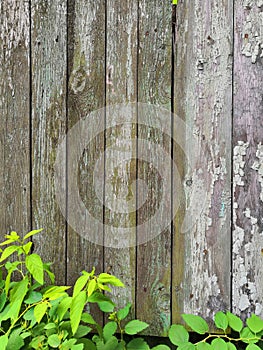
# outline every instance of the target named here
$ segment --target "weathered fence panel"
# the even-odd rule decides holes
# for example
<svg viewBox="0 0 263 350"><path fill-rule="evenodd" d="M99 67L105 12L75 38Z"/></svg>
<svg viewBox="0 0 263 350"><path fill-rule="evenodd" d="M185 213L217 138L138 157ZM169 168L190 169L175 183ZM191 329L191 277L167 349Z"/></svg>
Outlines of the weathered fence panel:
<svg viewBox="0 0 263 350"><path fill-rule="evenodd" d="M1 220L0 227L2 232L8 232L15 229L24 232L30 228L30 143L29 132L30 134L30 82L30 27L29 23L30 13L29 3L16 1L9 2L5 1L0 1L0 8L0 116L1 120L0 125L0 164L1 168L0 183L0 199L1 205L0 210Z"/></svg>
<svg viewBox="0 0 263 350"><path fill-rule="evenodd" d="M104 79L105 69L105 35L104 31L105 23L105 3L103 0L94 2L95 1L78 0L80 1L70 1L68 11L68 75L69 79L68 94L68 128L69 130L78 122L90 112L103 107L105 103L105 83ZM91 271L93 266L99 271L103 271L103 247L90 242L81 236L68 225L67 244L70 249L67 249L67 283L70 284L76 279L76 271L80 272L84 269ZM93 176L94 166L104 148L104 136L102 132L90 144L86 146L80 161L79 177L80 191L81 196L85 204L97 219L103 222L103 205L96 196L93 181ZM98 322L102 321L102 315L96 311L96 318ZM68 165L68 176L72 177L72 170L70 165ZM94 227L94 234L98 235L103 234ZM68 153L70 154L76 150L69 148Z"/></svg>
<svg viewBox="0 0 263 350"><path fill-rule="evenodd" d="M263 42L263 3L259 1L239 1L235 5L235 15L234 90L235 88L233 115L233 249L233 309L244 317L249 313L254 312L263 315L263 267L261 254L263 246L263 157L263 78L262 54Z"/></svg>
<svg viewBox="0 0 263 350"><path fill-rule="evenodd" d="M202 315L210 319L215 311L229 308L245 317L252 312L263 316L263 285L262 240L263 187L262 18L263 2L258 0L181 0L176 7L165 1L66 0L48 1L41 0L21 1L1 0L0 5L0 200L1 234L14 230L24 233L30 229L44 227L45 233L34 239L36 251L46 260L53 262L58 283L72 284L82 270L96 268L97 272L106 270L120 277L126 285L126 289L114 289L114 298L120 307L129 301L133 303L131 315L149 323L148 335L165 335L171 322L180 322L181 312L190 312ZM61 143L62 161L59 175L60 195L58 203L55 160ZM73 127L77 128L77 139L83 139L76 148L71 142L60 143ZM87 210L80 213L75 205L74 182L78 185L79 195ZM117 123L122 112L116 105L133 102L125 117L125 122ZM86 126L94 137L83 147L87 131L80 127L88 114L90 119ZM75 212L83 223L81 233L69 220ZM145 116L136 101L166 109L149 109ZM88 228L88 213L98 223ZM160 221L149 221L157 211ZM97 321L104 322L102 313L96 313ZM92 112L105 107L97 116ZM162 226L163 219L171 224Z"/></svg>
<svg viewBox="0 0 263 350"><path fill-rule="evenodd" d="M184 175L185 210L183 215L186 232L180 232L181 227L175 226L175 235L176 244L174 253L180 264L179 277L175 267L174 274L173 293L175 301L174 306L174 320L178 320L178 315L183 312L195 312L205 314L210 318L215 310L220 310L230 307L231 233L230 221L231 189L231 142L232 98L232 4L228 1L186 1L184 5L178 6L177 17L178 25L175 66L175 113L182 117L190 128L190 133L186 130L185 140ZM194 155L194 162L189 165L189 154ZM199 154L196 148L195 144L200 147ZM177 131L177 126L175 122L175 136ZM180 246L184 242L184 249Z"/></svg>
<svg viewBox="0 0 263 350"><path fill-rule="evenodd" d="M133 141L136 135L136 114L132 113L126 116L126 120L129 124L120 124L116 126L120 111L110 106L136 101L137 97L137 24L138 11L136 2L130 0L123 2L118 2L111 0L107 2L106 51L106 104L107 108L105 118L106 135L105 170L105 182L104 245L104 268L121 277L129 290L116 290L116 302L123 306L129 301L134 304L135 300L136 236L136 219L135 215L136 199L136 188L131 188L136 169L134 159L136 159L136 148ZM116 234L116 228L129 228L129 235L123 234Z"/></svg>
<svg viewBox="0 0 263 350"><path fill-rule="evenodd" d="M167 159L156 154L153 145L158 145L171 155L171 139L163 133L163 123L167 123L166 129L171 130L171 118L167 122L160 113L151 112L147 117L147 123L149 127L143 125L146 117L139 110L138 117L138 138L146 141L147 147L138 147L138 178L147 185L147 198L143 204L138 206L137 236L138 242L143 242L137 249L137 265L136 314L139 319L149 322L151 324L146 334L165 334L169 327L171 316L170 302L171 268L171 226L163 229L161 221L157 223L160 234L152 239L146 237L152 237L152 233L156 228L154 222L146 226L141 225L150 219L158 209L159 202L163 201L164 187L171 188L171 163L165 163ZM139 4L138 80L138 101L165 107L171 111L171 69L172 65L171 8L163 5L160 1L153 1L141 0ZM171 218L171 203L167 201L165 210L161 211L160 216ZM155 170L155 169L165 169L164 180L163 184Z"/></svg>
<svg viewBox="0 0 263 350"><path fill-rule="evenodd" d="M66 227L65 220L60 211L55 197L54 168L56 157L56 150L61 137L66 133L66 92L67 64L66 48L67 40L66 1L31 1L31 53L32 113L32 127L31 131L32 141L32 221L33 227L45 228L45 234L34 238L36 250L46 261L52 261L58 282L65 284L66 268L65 260L66 244Z"/></svg>

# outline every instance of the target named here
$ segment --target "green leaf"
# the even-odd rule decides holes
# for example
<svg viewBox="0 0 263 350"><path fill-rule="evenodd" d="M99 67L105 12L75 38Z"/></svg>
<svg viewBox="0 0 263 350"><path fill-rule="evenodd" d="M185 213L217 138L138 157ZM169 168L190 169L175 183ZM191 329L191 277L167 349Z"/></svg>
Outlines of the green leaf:
<svg viewBox="0 0 263 350"><path fill-rule="evenodd" d="M113 305L111 304L113 303L106 301L102 301L104 302L98 302L98 305L101 311L107 313L113 312L115 306Z"/></svg>
<svg viewBox="0 0 263 350"><path fill-rule="evenodd" d="M44 272L43 263L40 256L37 254L33 254L26 256L26 266L28 270L36 281L40 283L42 285L44 282Z"/></svg>
<svg viewBox="0 0 263 350"><path fill-rule="evenodd" d="M79 326L74 336L74 337L78 339L83 337L87 335L92 329L92 328L87 326L81 325L79 325Z"/></svg>
<svg viewBox="0 0 263 350"><path fill-rule="evenodd" d="M38 292L34 291L30 291L27 297L24 301L25 304L31 304L39 302L42 300L42 294Z"/></svg>
<svg viewBox="0 0 263 350"><path fill-rule="evenodd" d="M44 299L54 300L64 296L68 296L67 293L65 293L66 290L70 288L71 287L65 286L53 286L55 287L48 288L45 292L43 296Z"/></svg>
<svg viewBox="0 0 263 350"><path fill-rule="evenodd" d="M150 350L149 345L141 338L137 338L132 340L127 344L127 350Z"/></svg>
<svg viewBox="0 0 263 350"><path fill-rule="evenodd" d="M9 287L10 287L11 277L12 273L16 270L17 270L17 265L18 267L19 263L17 260L16 262L8 264L9 265L8 272L5 283L5 291L6 295L8 295Z"/></svg>
<svg viewBox="0 0 263 350"><path fill-rule="evenodd" d="M44 328L45 330L56 329L57 325L56 327L56 324L51 322L52 323L47 323Z"/></svg>
<svg viewBox="0 0 263 350"><path fill-rule="evenodd" d="M195 346L190 342L187 343L179 345L179 348L178 346L177 350L195 350Z"/></svg>
<svg viewBox="0 0 263 350"><path fill-rule="evenodd" d="M23 300L28 291L28 279L26 276L24 279L16 283L10 293L10 308L9 308L7 313L2 312L1 315L1 320L6 320L10 317L13 321L17 318L20 311Z"/></svg>
<svg viewBox="0 0 263 350"><path fill-rule="evenodd" d="M96 322L91 315L87 313L83 313L81 317L81 321L82 321L89 324L94 325L96 324Z"/></svg>
<svg viewBox="0 0 263 350"><path fill-rule="evenodd" d="M15 246L14 245L10 246L4 249L4 250L1 255L0 262L4 261L6 259L15 252L19 250L19 246Z"/></svg>
<svg viewBox="0 0 263 350"><path fill-rule="evenodd" d="M47 273L52 284L56 283L55 282L55 277L54 273L50 270L50 267L51 263L44 263L43 266L44 271Z"/></svg>
<svg viewBox="0 0 263 350"><path fill-rule="evenodd" d="M157 346L151 349L152 350L170 350L170 348L166 345L157 345Z"/></svg>
<svg viewBox="0 0 263 350"><path fill-rule="evenodd" d="M253 333L251 331L248 327L244 327L240 333L240 337L241 337L243 342L246 343L254 343L259 342L257 341L261 338L259 337L258 337Z"/></svg>
<svg viewBox="0 0 263 350"><path fill-rule="evenodd" d="M60 321L62 320L66 312L67 312L71 305L72 301L72 297L66 296L68 297L63 298L60 302L57 308L56 312L58 317Z"/></svg>
<svg viewBox="0 0 263 350"><path fill-rule="evenodd" d="M77 345L73 345L71 348L71 350L83 350L84 348L84 344L75 344Z"/></svg>
<svg viewBox="0 0 263 350"><path fill-rule="evenodd" d="M26 255L28 255L31 249L33 243L32 242L28 242L28 243L22 246L22 248Z"/></svg>
<svg viewBox="0 0 263 350"><path fill-rule="evenodd" d="M34 314L34 308L30 308L23 316L23 320L24 319L28 321L35 321L36 324L36 320Z"/></svg>
<svg viewBox="0 0 263 350"><path fill-rule="evenodd" d="M5 305L7 299L5 291L2 291L0 295L0 312L2 311Z"/></svg>
<svg viewBox="0 0 263 350"><path fill-rule="evenodd" d="M227 329L228 325L228 319L226 315L226 314L221 311L220 311L215 314L215 324L217 328L222 329L225 331Z"/></svg>
<svg viewBox="0 0 263 350"><path fill-rule="evenodd" d="M48 306L49 305L45 302L39 304L34 307L34 315L37 322L37 323L41 323L40 322L45 314L47 310Z"/></svg>
<svg viewBox="0 0 263 350"><path fill-rule="evenodd" d="M89 274L85 274L81 276L80 276L75 283L73 291L73 297L75 297L86 285L89 279L90 275Z"/></svg>
<svg viewBox="0 0 263 350"><path fill-rule="evenodd" d="M197 344L196 349L199 350L209 350L213 349L211 345L207 343L203 342L201 342Z"/></svg>
<svg viewBox="0 0 263 350"><path fill-rule="evenodd" d="M237 350L236 346L232 343L230 342L228 342L227 345L227 349L230 350Z"/></svg>
<svg viewBox="0 0 263 350"><path fill-rule="evenodd" d="M43 341L45 340L45 336L43 335L39 336L37 336L33 338L29 345L34 349L38 349L40 348L41 350L40 345L43 345ZM29 349L31 349L30 346Z"/></svg>
<svg viewBox="0 0 263 350"><path fill-rule="evenodd" d="M217 339L213 339L213 341L211 343L213 350L227 350L228 348L226 343L223 339L219 338L215 338Z"/></svg>
<svg viewBox="0 0 263 350"><path fill-rule="evenodd" d="M124 329L125 329L126 334L133 335L134 335L142 331L148 327L149 325L147 323L137 320L132 320L126 324Z"/></svg>
<svg viewBox="0 0 263 350"><path fill-rule="evenodd" d="M78 328L81 318L84 307L86 303L86 293L85 291L81 291L77 296L72 299L72 303L70 309L70 322L72 330L73 335L74 335Z"/></svg>
<svg viewBox="0 0 263 350"><path fill-rule="evenodd" d="M113 286L124 287L124 284L116 277L112 275L105 273L101 273L98 277L97 279L99 283L105 283L113 285Z"/></svg>
<svg viewBox="0 0 263 350"><path fill-rule="evenodd" d="M229 323L229 325L234 331L239 332L241 331L243 327L243 323L241 319L237 316L228 311L227 310L226 315L227 316Z"/></svg>
<svg viewBox="0 0 263 350"><path fill-rule="evenodd" d="M89 281L88 286L88 297L90 297L96 289L97 285L97 283L95 279L93 279Z"/></svg>
<svg viewBox="0 0 263 350"><path fill-rule="evenodd" d="M173 342L171 343L178 346L181 345L183 343L187 343L189 340L189 334L187 330L181 325L172 325L169 330L169 333L168 333L170 341Z"/></svg>
<svg viewBox="0 0 263 350"><path fill-rule="evenodd" d="M248 326L252 332L257 333L261 332L263 329L263 320L262 320L257 316L254 314L252 314L251 317L246 320L246 322Z"/></svg>
<svg viewBox="0 0 263 350"><path fill-rule="evenodd" d="M84 350L96 350L96 346L90 339L82 338L84 339L79 339L77 342L77 344L83 344L84 346Z"/></svg>
<svg viewBox="0 0 263 350"><path fill-rule="evenodd" d="M125 307L117 311L117 318L120 320L122 320L126 318L129 313L131 306L131 305L129 302Z"/></svg>
<svg viewBox="0 0 263 350"><path fill-rule="evenodd" d="M118 345L118 341L116 337L112 336L106 343L103 348L103 350L115 350Z"/></svg>
<svg viewBox="0 0 263 350"><path fill-rule="evenodd" d="M182 314L182 317L183 319L190 328L194 331L200 334L208 333L209 329L207 322L202 318L200 316L188 314Z"/></svg>
<svg viewBox="0 0 263 350"><path fill-rule="evenodd" d="M261 348L255 344L249 344L248 346L247 344L246 350L261 350Z"/></svg>
<svg viewBox="0 0 263 350"><path fill-rule="evenodd" d="M60 345L61 342L60 339L57 334L53 334L49 336L48 339L48 343L51 347L56 348Z"/></svg>
<svg viewBox="0 0 263 350"><path fill-rule="evenodd" d="M6 349L7 350L18 350L22 348L24 344L24 341L20 334L22 330L22 328L18 328L14 330L13 330L9 337L8 342Z"/></svg>
<svg viewBox="0 0 263 350"><path fill-rule="evenodd" d="M6 347L8 343L8 336L6 335L2 335L4 336L0 336L0 349L2 350L6 350Z"/></svg>
<svg viewBox="0 0 263 350"><path fill-rule="evenodd" d="M88 298L88 302L97 303L101 302L105 302L105 301L113 305L114 307L115 305L111 299L105 295L100 292L95 292L89 297Z"/></svg>
<svg viewBox="0 0 263 350"><path fill-rule="evenodd" d="M5 235L5 238L7 238L7 240L1 243L0 242L0 246L1 246L15 242L17 242L20 238L20 236L14 231L13 231L9 234L11 235Z"/></svg>
<svg viewBox="0 0 263 350"><path fill-rule="evenodd" d="M25 240L34 235L41 232L42 231L44 230L42 229L35 229L37 230L33 230L27 233L23 238L23 240Z"/></svg>
<svg viewBox="0 0 263 350"><path fill-rule="evenodd" d="M103 331L103 336L106 343L110 338L111 337L114 335L117 329L117 323L115 322L109 322L104 326Z"/></svg>

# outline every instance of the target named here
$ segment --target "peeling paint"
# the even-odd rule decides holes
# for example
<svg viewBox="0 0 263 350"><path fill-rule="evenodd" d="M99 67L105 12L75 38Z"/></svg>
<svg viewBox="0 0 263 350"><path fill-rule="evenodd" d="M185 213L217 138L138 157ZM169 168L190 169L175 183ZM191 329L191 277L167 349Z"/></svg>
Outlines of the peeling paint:
<svg viewBox="0 0 263 350"><path fill-rule="evenodd" d="M258 180L260 184L261 188L260 197L260 199L263 203L263 145L260 143L258 146L256 153L256 157L257 159L253 164L251 168L256 171L258 172Z"/></svg>
<svg viewBox="0 0 263 350"><path fill-rule="evenodd" d="M242 213L240 213L239 203L234 200L233 209L233 277L233 302L234 312L241 314L242 318L247 317L247 312L255 312L259 315L262 310L262 302L260 298L262 280L260 267L255 264L255 259L260 259L259 245L261 240L258 223L258 219L252 215L253 208L245 207ZM248 176L245 169L248 151L250 146L248 142L238 141L238 144L234 147L233 180L233 194L234 198L238 190L244 188L245 184L244 179ZM258 160L253 163L252 169L260 172L262 164L262 147L259 143L256 155ZM246 225L240 228L240 215L242 215L242 223ZM263 177L259 177L260 184Z"/></svg>
<svg viewBox="0 0 263 350"><path fill-rule="evenodd" d="M244 24L242 32L243 43L242 50L242 54L247 57L250 58L252 63L255 63L263 58L263 15L262 8L263 4L262 0L255 1L246 0L244 3Z"/></svg>

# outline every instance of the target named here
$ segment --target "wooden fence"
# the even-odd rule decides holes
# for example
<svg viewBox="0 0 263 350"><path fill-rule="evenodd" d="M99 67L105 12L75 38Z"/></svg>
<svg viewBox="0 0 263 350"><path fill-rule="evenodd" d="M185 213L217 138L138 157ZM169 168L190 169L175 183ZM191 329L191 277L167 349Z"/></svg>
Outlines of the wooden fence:
<svg viewBox="0 0 263 350"><path fill-rule="evenodd" d="M0 0L0 166L0 228L3 235L11 230L25 233L32 228L45 228L44 233L35 239L35 249L45 260L53 262L58 282L72 284L82 269L109 270L125 281L127 289L116 291L116 300L121 305L127 301L133 302L133 315L150 323L149 335L166 335L170 322L177 322L181 312L191 312L211 318L215 311L229 308L245 317L252 312L263 316L263 267L262 260L263 236L263 38L263 0L179 0L176 9L167 0ZM148 200L139 214L118 213L108 209L97 197L90 174L102 150L126 137L130 140L140 138L157 143L174 158L181 181L180 205L170 225L148 242L122 249L94 244L83 237L68 224L61 212L56 197L54 165L58 146L69 130L89 113L102 107L130 102L142 102L164 107L179 116L193 133L191 137L185 133L183 147L156 130L136 127L138 120L131 120L130 125L107 128L115 117L105 116L106 133L98 134L87 147L79 164L79 185L82 200L98 220L116 227L129 226L135 238L140 232L139 220L146 220L157 207L163 190L158 175L141 161L136 146L132 150L133 158L126 162L112 179L112 191L117 197L120 187L130 190L129 205L138 198L137 188L130 185L138 176L148 185ZM175 141L182 130L172 115L167 127L173 131L172 136ZM172 215L175 199L172 195L165 214ZM190 167L185 154L195 154L195 165ZM183 221L189 229L184 233L181 228ZM65 185L65 200L70 197ZM174 166L171 171L171 179L176 173ZM162 159L157 159L157 163L163 167ZM112 161L106 157L104 165Z"/></svg>

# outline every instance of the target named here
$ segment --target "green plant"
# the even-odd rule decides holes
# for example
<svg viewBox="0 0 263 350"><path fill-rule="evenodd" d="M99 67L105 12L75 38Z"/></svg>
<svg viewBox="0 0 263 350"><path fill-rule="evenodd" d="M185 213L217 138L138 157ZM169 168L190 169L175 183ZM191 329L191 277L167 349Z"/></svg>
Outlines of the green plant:
<svg viewBox="0 0 263 350"><path fill-rule="evenodd" d="M83 271L80 277L76 281L69 295L68 290L72 287L55 285L55 277L51 270L51 263L44 263L39 255L31 252L32 244L31 237L43 230L33 230L22 238L15 232L11 232L0 246L6 246L0 253L1 272L0 277L0 350L7 350L45 349L78 350L150 350L149 344L142 338L135 338L128 341L124 335L135 335L147 328L147 323L137 320L125 321L130 312L131 304L127 305L118 311L110 295L112 286L121 288L125 285L116 277L107 273L95 274L95 268L90 272ZM195 343L190 341L189 331L182 325L172 325L169 331L169 340L180 350L237 350L236 344L244 343L247 350L257 350L263 334L263 321L258 316L254 315L247 319L245 327L239 317L229 312L217 312L214 319L216 327L221 330L223 334L210 334L207 322L199 316L183 314L182 317L188 327L198 334L205 334L204 339ZM108 316L108 322L103 326L97 323L89 311L89 305L95 302L103 313ZM169 350L168 345L156 345L152 350ZM228 335L229 328L234 332L234 336Z"/></svg>
<svg viewBox="0 0 263 350"><path fill-rule="evenodd" d="M207 322L200 316L188 314L183 314L182 317L188 327L189 327L195 332L202 335L205 334L204 339L195 343L189 342L189 333L183 325L172 325L169 331L169 338L174 345L178 346L177 350L233 350L237 349L236 344L242 343L246 344L246 350L257 350L262 348L255 344L261 341L263 333L263 320L254 314L246 320L246 326L244 327L241 319L237 316L228 311L225 313L221 311L216 313L214 319L215 327L224 332L223 334L217 334L209 333L209 328ZM230 328L236 336L229 335Z"/></svg>
<svg viewBox="0 0 263 350"><path fill-rule="evenodd" d="M0 261L5 277L0 276L0 350L43 349L79 350L83 349L96 350L119 350L126 349L131 350L150 349L142 338L131 339L127 344L124 339L124 334L134 335L145 329L149 325L138 320L133 320L124 324L124 320L128 316L131 304L119 310L115 310L115 305L109 295L112 286L119 287L124 287L123 283L116 277L107 273L102 273L96 276L94 268L91 272L82 271L81 275L74 284L72 295L69 295L67 291L70 287L66 286L55 286L54 281L55 277L50 268L51 264L42 262L41 257L37 254L31 253L32 242L27 240L42 230L33 230L22 238L15 232L11 232L0 246L8 246L3 250L1 249ZM109 322L103 327L97 323L88 311L88 305L95 302L103 312L108 314ZM87 335L93 330L97 332L90 340ZM154 350L165 350L170 348L157 346ZM10 261L11 256L17 256L17 260Z"/></svg>

